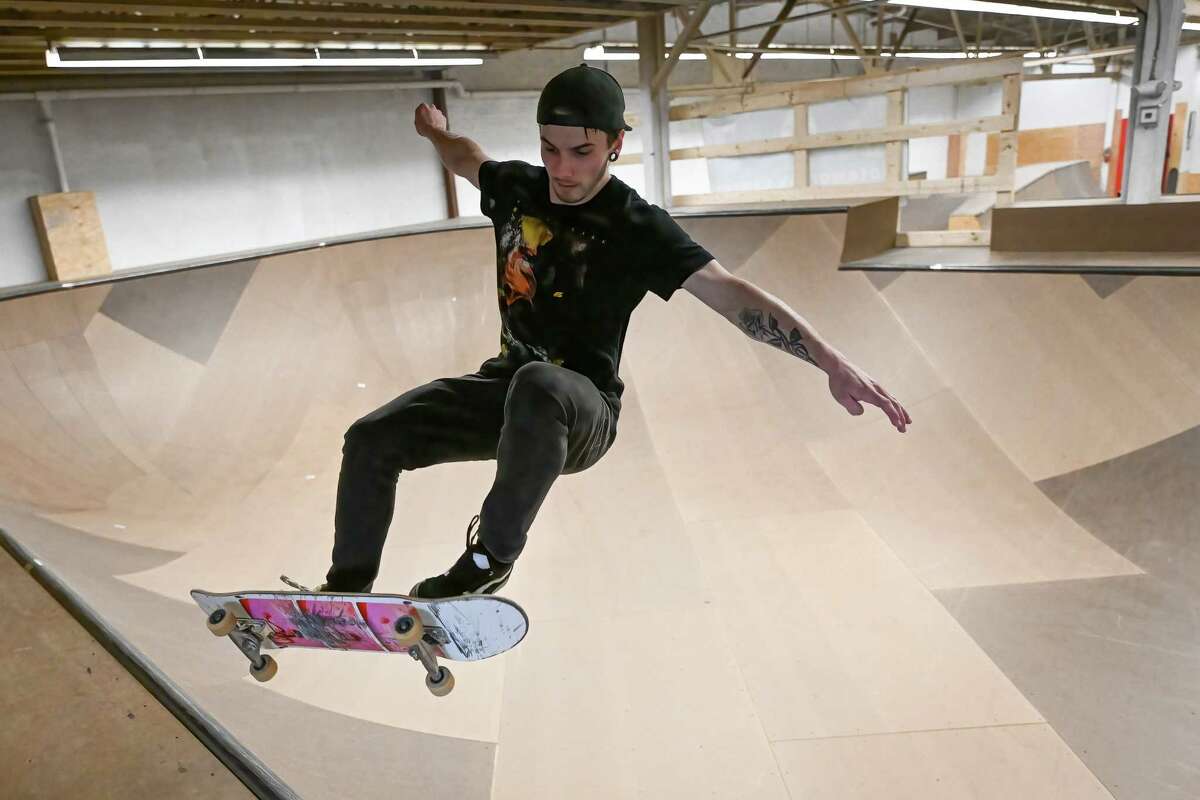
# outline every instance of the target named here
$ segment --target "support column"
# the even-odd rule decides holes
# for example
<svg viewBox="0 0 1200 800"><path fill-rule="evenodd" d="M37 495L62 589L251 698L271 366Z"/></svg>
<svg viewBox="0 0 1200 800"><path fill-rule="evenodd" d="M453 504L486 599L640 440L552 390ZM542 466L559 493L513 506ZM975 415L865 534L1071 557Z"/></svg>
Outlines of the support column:
<svg viewBox="0 0 1200 800"><path fill-rule="evenodd" d="M448 219L456 219L460 216L455 175L451 170L443 165L442 171L444 191L446 199L446 213ZM444 87L437 87L432 90L432 97L433 105L439 109L446 117L449 124L450 115L448 109L446 92Z"/></svg>
<svg viewBox="0 0 1200 800"><path fill-rule="evenodd" d="M666 82L655 90L654 78L663 64L666 45L664 14L639 18L637 24L639 55L638 67L639 71L641 136L643 153L642 159L645 176L645 190L642 196L651 203L667 209L672 201L670 181L669 99Z"/></svg>
<svg viewBox="0 0 1200 800"><path fill-rule="evenodd" d="M42 114L40 120L45 127L54 159L59 186L59 193L69 193L70 189L58 137L50 99L46 95L40 94L36 95Z"/></svg>
<svg viewBox="0 0 1200 800"><path fill-rule="evenodd" d="M1150 0L1147 11L1138 28L1138 48L1134 66L1125 167L1124 202L1131 204L1153 203L1161 198L1164 162L1166 158L1171 99L1175 89L1174 77L1179 38L1184 17L1185 0Z"/></svg>

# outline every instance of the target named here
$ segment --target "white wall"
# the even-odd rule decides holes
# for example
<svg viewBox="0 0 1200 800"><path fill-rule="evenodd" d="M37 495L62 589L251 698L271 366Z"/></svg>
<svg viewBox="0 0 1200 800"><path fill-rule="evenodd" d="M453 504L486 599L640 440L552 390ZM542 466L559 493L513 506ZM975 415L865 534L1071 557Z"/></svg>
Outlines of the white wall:
<svg viewBox="0 0 1200 800"><path fill-rule="evenodd" d="M486 155L498 161L520 160L537 165L541 163L539 152L539 130L536 121L537 97L532 95L470 99L459 98L448 93L447 104L451 130L469 137L480 145ZM480 216L480 192L466 179L455 177L460 216Z"/></svg>
<svg viewBox="0 0 1200 800"><path fill-rule="evenodd" d="M1115 109L1116 81L1106 78L1092 79L1073 79L1027 82L1023 85L1020 115L1020 128L1026 130L1111 122Z"/></svg>
<svg viewBox="0 0 1200 800"><path fill-rule="evenodd" d="M412 114L416 104L429 100L429 92L348 91L337 92L54 100L52 105L70 189L94 191L114 270L282 245L446 218L440 168L428 144L413 131ZM0 102L5 129L19 132L15 137L5 136L0 147L0 229L18 250L0 265L0 285L8 286L46 279L40 255L28 246L33 231L27 210L19 208L28 194L57 191L48 142L33 103Z"/></svg>
<svg viewBox="0 0 1200 800"><path fill-rule="evenodd" d="M66 169L73 186L95 190L115 270L169 260L180 252L199 257L445 218L439 168L412 127L412 108L429 98L428 92L355 92L339 93L275 94L82 100L54 104Z"/></svg>
<svg viewBox="0 0 1200 800"><path fill-rule="evenodd" d="M953 119L956 99L956 89L952 86L936 86L912 89L908 93L907 124L921 124L945 122ZM948 170L949 136L938 136L910 140L908 147L908 173L926 172L928 180L941 180L946 178Z"/></svg>
<svg viewBox="0 0 1200 800"><path fill-rule="evenodd" d="M865 146L823 149L810 152L809 158L809 183L814 186L853 183L881 183L886 181L885 145L869 145ZM887 116L887 97L880 96L858 97L809 105L809 130L813 135L852 130L885 127Z"/></svg>
<svg viewBox="0 0 1200 800"><path fill-rule="evenodd" d="M763 155L706 159L710 190L715 192L742 191L765 189L791 188L794 177L794 158L789 152ZM791 109L773 109L702 120L703 145L719 145L792 136L794 128L794 116ZM675 194L683 193L676 187L672 187Z"/></svg>
<svg viewBox="0 0 1200 800"><path fill-rule="evenodd" d="M992 82L986 84L956 87L956 101L954 119L964 120L1001 114L1002 108L1002 86L1000 82ZM986 151L987 133L970 133L965 139L966 154L964 176L982 176L986 170Z"/></svg>
<svg viewBox="0 0 1200 800"><path fill-rule="evenodd" d="M45 279L45 272L27 198L34 195L59 191L51 149L39 119L39 109L34 101L0 102L0 223L0 287L35 282Z"/></svg>

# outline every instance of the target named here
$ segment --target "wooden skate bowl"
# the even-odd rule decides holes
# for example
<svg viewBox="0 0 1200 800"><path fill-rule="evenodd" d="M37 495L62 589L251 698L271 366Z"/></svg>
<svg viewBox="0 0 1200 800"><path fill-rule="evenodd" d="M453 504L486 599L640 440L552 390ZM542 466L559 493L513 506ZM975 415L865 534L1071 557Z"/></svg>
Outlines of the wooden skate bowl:
<svg viewBox="0 0 1200 800"><path fill-rule="evenodd" d="M903 231L928 230L989 230L992 226L992 212L996 202L996 192L965 195L942 195L906 198L901 210L899 228ZM1017 202L1063 201L1103 197L1104 193L1092 173L1092 165L1086 159L1020 166L1014 176Z"/></svg>
<svg viewBox="0 0 1200 800"><path fill-rule="evenodd" d="M996 798L1017 796L1150 797L1169 784L1194 794L1195 690L1196 488L1200 483L1200 282L1193 278L838 272L844 215L689 218L682 223L730 269L787 302L908 406L915 423L900 436L875 408L853 418L832 400L821 372L747 337L682 290L667 304L649 294L633 316L620 373L627 385L616 445L593 469L558 480L541 509L506 592L530 613L531 631L519 648L493 660L460 666L453 695L430 697L415 663L365 654L287 651L271 684L250 682L242 656L206 631L188 589L276 588L279 572L318 583L328 565L342 434L355 419L421 382L472 372L499 347L491 229L448 231L349 244L0 302L0 520L303 797L434 798L963 797L986 785ZM394 523L377 589L395 591L448 566L494 478L495 462L466 462L400 474Z"/></svg>

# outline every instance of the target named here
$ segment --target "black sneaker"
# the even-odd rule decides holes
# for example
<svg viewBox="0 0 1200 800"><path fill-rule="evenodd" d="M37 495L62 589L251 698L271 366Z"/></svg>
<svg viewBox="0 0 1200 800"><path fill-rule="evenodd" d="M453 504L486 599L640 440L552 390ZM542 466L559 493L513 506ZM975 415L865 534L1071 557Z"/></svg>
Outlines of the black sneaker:
<svg viewBox="0 0 1200 800"><path fill-rule="evenodd" d="M508 581L514 564L497 561L478 540L476 528L480 518L477 514L471 521L468 527L465 552L446 573L421 581L412 588L409 596L426 599L478 594L493 594Z"/></svg>

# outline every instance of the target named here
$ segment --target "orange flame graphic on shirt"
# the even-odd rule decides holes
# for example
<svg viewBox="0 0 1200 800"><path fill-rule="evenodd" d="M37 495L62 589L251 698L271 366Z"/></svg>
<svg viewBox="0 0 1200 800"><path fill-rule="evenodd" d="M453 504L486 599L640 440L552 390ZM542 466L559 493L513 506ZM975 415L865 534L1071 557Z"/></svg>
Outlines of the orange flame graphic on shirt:
<svg viewBox="0 0 1200 800"><path fill-rule="evenodd" d="M536 255L539 248L554 237L544 222L536 218L523 216L521 223L522 245L510 251L504 272L505 296L506 305L510 306L522 299L532 302L536 292L537 284L536 277L527 258Z"/></svg>

